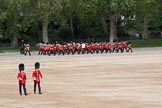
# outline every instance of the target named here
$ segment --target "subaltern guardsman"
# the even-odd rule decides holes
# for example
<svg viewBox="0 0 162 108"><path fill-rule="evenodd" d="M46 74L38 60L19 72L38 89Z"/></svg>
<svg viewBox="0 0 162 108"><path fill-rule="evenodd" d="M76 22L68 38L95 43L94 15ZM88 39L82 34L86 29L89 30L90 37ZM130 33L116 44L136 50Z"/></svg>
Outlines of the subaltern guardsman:
<svg viewBox="0 0 162 108"><path fill-rule="evenodd" d="M20 64L19 65L19 71L17 75L17 77L19 84L19 92L21 96L22 94L22 88L23 86L24 94L27 95L26 88L25 84L26 86L26 78L27 80L26 73L24 71L24 64L22 63Z"/></svg>
<svg viewBox="0 0 162 108"><path fill-rule="evenodd" d="M41 72L39 68L40 68L40 64L41 63L37 62L35 64L35 69L32 74L32 76L34 83L34 94L36 94L36 86L38 85L39 94L43 94L41 92L40 79L41 78L43 77Z"/></svg>

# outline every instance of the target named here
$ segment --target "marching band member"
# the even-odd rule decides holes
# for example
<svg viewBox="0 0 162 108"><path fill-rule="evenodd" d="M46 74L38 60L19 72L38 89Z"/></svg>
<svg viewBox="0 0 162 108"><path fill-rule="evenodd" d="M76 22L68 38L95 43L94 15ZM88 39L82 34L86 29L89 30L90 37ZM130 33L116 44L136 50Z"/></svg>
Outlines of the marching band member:
<svg viewBox="0 0 162 108"><path fill-rule="evenodd" d="M25 55L26 56L28 52L29 56L31 56L30 49L30 44L28 42L25 46L24 56Z"/></svg>
<svg viewBox="0 0 162 108"><path fill-rule="evenodd" d="M127 53L127 42L125 40L123 43L123 52L125 50Z"/></svg>
<svg viewBox="0 0 162 108"><path fill-rule="evenodd" d="M132 52L133 52L132 47L132 46L131 42L128 42L128 48L127 52L131 51Z"/></svg>

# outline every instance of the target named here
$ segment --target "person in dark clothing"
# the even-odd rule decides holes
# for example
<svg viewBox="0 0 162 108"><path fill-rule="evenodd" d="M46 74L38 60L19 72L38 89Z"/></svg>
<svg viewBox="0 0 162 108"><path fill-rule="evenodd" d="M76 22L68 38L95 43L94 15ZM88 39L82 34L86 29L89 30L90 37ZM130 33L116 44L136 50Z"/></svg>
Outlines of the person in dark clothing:
<svg viewBox="0 0 162 108"><path fill-rule="evenodd" d="M24 54L25 45L24 40L21 40L20 49L20 54Z"/></svg>

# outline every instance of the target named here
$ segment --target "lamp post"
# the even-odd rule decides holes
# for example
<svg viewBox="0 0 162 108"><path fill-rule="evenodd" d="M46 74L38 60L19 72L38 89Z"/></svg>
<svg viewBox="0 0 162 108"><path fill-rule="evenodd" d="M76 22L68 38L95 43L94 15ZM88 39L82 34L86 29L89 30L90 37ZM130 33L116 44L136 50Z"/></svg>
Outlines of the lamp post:
<svg viewBox="0 0 162 108"><path fill-rule="evenodd" d="M20 18L21 16L20 20L20 24L21 24L20 29L21 41L23 39L22 32L24 31L22 29L23 25L23 21L24 11L21 9L19 12Z"/></svg>
<svg viewBox="0 0 162 108"><path fill-rule="evenodd" d="M24 15L24 11L22 9L19 11L19 14L22 18Z"/></svg>
<svg viewBox="0 0 162 108"><path fill-rule="evenodd" d="M22 31L23 33L22 26L23 28L22 24L23 26L23 21L24 11L22 9L19 11L20 19L20 24L21 24L19 33L20 33L21 42L20 47L20 54L24 54L24 47L25 49L23 37Z"/></svg>

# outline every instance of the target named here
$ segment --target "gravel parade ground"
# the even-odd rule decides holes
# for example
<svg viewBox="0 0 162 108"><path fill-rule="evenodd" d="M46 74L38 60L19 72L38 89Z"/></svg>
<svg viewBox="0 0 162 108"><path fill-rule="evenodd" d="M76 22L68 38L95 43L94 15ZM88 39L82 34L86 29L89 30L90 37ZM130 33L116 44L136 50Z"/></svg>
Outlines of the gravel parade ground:
<svg viewBox="0 0 162 108"><path fill-rule="evenodd" d="M30 56L25 56L18 53L0 53L0 108L162 108L162 47L157 47L153 48L135 48L133 53L111 53L103 54L65 55L56 56L38 55L37 52L30 52L33 54ZM21 62L25 64L25 70L27 77L27 81L26 85L28 96L23 95L20 97L18 89L18 81L17 76L18 70L18 66ZM33 90L34 86L32 78L32 71L34 70L34 66L35 62L40 62L41 66L40 69L44 77L41 80L42 94L34 94Z"/></svg>

